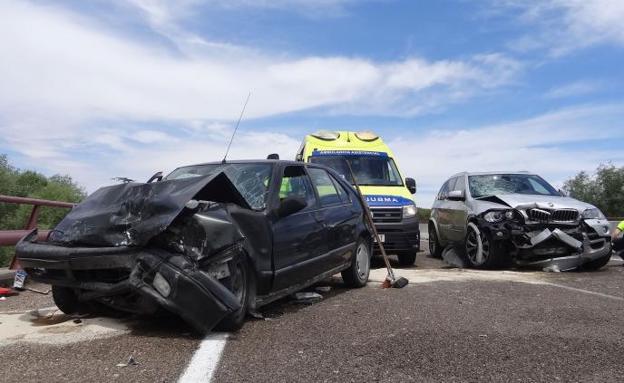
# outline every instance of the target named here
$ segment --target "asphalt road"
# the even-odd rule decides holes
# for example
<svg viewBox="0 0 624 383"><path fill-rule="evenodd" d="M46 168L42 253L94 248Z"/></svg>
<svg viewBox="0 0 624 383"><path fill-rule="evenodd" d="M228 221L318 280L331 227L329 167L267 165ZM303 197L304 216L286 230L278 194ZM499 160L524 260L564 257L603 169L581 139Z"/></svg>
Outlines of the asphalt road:
<svg viewBox="0 0 624 383"><path fill-rule="evenodd" d="M369 287L356 290L344 289L338 277L324 284L333 287L320 302L308 306L284 299L263 309L265 320L250 319L240 332L229 336L213 378L217 382L419 381L426 382L518 381L527 382L624 381L620 356L624 350L624 268L621 260L615 259L602 271L590 273L553 273L510 271L478 271L451 269L421 253L414 268L396 270L411 281L404 289L380 289L379 284L385 274L383 269L374 270ZM179 320L134 318L80 318L80 323L53 311L40 311L39 316L27 313L32 309L51 306L50 296L27 292L0 302L0 349L6 360L0 368L0 381L14 382L101 381L168 382L177 380L183 373L202 340ZM122 366L131 354L139 365Z"/></svg>

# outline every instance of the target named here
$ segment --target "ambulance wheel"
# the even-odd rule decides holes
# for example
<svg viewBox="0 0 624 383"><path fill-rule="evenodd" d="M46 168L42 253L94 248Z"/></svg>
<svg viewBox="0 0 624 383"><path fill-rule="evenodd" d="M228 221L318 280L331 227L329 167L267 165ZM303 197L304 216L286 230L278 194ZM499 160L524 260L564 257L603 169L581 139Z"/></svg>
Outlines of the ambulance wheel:
<svg viewBox="0 0 624 383"><path fill-rule="evenodd" d="M417 251L415 250L410 250L408 251L404 251L400 252L397 254L400 266L411 266L415 263L417 255Z"/></svg>

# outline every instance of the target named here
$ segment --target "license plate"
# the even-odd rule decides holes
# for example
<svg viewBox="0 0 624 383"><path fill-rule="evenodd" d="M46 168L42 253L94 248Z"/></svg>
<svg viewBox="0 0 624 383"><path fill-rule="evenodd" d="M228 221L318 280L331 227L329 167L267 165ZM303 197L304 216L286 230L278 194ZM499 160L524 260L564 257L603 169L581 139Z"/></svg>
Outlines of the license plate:
<svg viewBox="0 0 624 383"><path fill-rule="evenodd" d="M378 234L380 242L384 243L385 241L385 234ZM375 237L375 242L377 242L376 238Z"/></svg>

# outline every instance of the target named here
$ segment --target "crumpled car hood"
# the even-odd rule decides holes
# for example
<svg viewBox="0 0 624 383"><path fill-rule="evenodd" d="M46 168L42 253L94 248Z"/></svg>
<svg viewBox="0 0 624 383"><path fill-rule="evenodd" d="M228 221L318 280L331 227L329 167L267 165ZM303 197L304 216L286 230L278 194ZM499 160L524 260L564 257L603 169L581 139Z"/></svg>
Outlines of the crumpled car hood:
<svg viewBox="0 0 624 383"><path fill-rule="evenodd" d="M144 246L151 239L165 230L183 210L188 201L210 192L211 201L235 203L245 208L250 207L223 171L203 177L169 180L152 183L127 183L100 188L72 210L56 227L49 238L51 242L66 246Z"/></svg>
<svg viewBox="0 0 624 383"><path fill-rule="evenodd" d="M530 206L528 205L538 205L534 207L556 209L575 209L582 213L584 210L594 208L594 206L577 200L573 198L560 196L546 196L517 194L504 194L502 195L497 195L491 198L485 199L479 201L501 202L512 208L525 208Z"/></svg>

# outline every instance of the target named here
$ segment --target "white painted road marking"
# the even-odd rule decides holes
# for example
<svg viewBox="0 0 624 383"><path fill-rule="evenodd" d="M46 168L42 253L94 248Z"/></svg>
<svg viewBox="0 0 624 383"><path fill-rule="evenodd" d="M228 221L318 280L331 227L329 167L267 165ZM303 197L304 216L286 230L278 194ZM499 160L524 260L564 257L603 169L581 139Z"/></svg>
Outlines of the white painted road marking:
<svg viewBox="0 0 624 383"><path fill-rule="evenodd" d="M201 343L191 360L184 373L178 382L183 383L210 382L215 372L218 365L229 334L223 333L211 333Z"/></svg>
<svg viewBox="0 0 624 383"><path fill-rule="evenodd" d="M546 282L541 284L543 285L555 287L556 287L568 290L582 293L601 297L620 301L624 301L624 297L620 297L602 293L592 291L573 287L558 284Z"/></svg>

